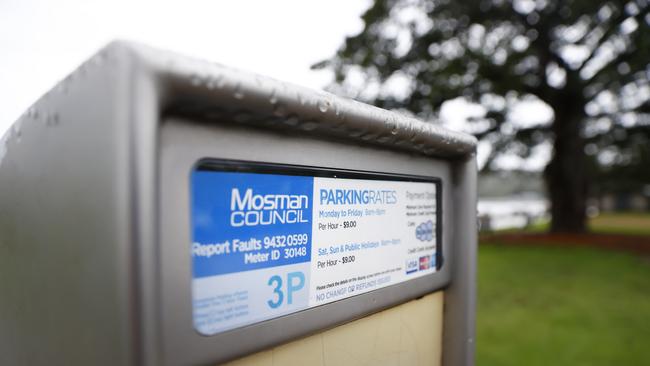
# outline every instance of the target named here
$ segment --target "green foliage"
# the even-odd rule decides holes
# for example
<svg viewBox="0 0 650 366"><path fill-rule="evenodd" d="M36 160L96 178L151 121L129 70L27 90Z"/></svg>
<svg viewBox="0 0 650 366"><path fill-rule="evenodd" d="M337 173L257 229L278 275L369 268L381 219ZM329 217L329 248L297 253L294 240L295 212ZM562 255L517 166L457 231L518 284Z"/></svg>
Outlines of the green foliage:
<svg viewBox="0 0 650 366"><path fill-rule="evenodd" d="M490 142L494 148L492 158L503 152L529 156L532 147L563 135L584 139L577 148L586 147L588 154L597 155L603 147L624 158L605 164L632 163L624 156L639 153L635 148L650 142L650 67L650 6L647 0L619 1L568 0L376 0L362 17L365 27L360 34L347 38L335 56L313 66L333 70L337 79L330 87L333 92L358 98L382 107L407 111L426 119L437 119L441 104L458 96L482 104L487 114L475 119L469 129L476 136ZM522 126L508 118L513 106L520 100L544 101L554 112L554 121L531 126ZM407 80L407 95L394 95L391 81L397 79Z"/></svg>
<svg viewBox="0 0 650 366"><path fill-rule="evenodd" d="M650 349L646 346L650 339L650 265L646 259L625 254L586 248L498 247L483 244L479 250L478 314L477 327L477 365L634 365L645 364L650 357Z"/></svg>

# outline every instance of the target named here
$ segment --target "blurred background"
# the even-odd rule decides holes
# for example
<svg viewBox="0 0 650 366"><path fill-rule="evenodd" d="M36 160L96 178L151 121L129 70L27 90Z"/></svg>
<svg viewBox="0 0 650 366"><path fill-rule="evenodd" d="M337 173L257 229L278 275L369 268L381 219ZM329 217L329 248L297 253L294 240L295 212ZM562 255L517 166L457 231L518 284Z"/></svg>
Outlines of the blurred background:
<svg viewBox="0 0 650 366"><path fill-rule="evenodd" d="M650 3L646 0L618 1L572 0L491 0L237 1L131 2L0 0L0 134L4 134L31 103L109 40L124 38L245 69L313 88L319 88L475 135L479 140L479 295L477 333L477 365L600 365L645 364L650 360L650 101Z"/></svg>

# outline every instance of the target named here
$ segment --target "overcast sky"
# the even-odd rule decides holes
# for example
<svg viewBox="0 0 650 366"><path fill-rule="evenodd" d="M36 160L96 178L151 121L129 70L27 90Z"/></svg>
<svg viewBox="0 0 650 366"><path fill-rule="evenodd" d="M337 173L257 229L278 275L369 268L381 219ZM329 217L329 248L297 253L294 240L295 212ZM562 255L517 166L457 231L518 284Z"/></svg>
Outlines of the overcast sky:
<svg viewBox="0 0 650 366"><path fill-rule="evenodd" d="M0 0L0 136L38 98L105 44L116 38L133 40L251 71L316 89L325 87L332 76L327 72L309 70L310 65L333 55L346 36L358 33L363 25L360 16L370 5L370 0L331 0L323 1L289 0L174 1L18 0Z"/></svg>

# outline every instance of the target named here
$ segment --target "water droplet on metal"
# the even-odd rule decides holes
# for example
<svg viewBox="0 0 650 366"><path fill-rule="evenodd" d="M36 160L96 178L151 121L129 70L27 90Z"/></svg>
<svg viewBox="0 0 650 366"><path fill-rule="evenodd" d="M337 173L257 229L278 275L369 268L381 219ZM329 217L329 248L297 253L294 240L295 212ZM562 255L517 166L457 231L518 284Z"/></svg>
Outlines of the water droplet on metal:
<svg viewBox="0 0 650 366"><path fill-rule="evenodd" d="M45 124L48 126L55 126L59 124L59 118L58 114L54 113L46 116L45 120Z"/></svg>
<svg viewBox="0 0 650 366"><path fill-rule="evenodd" d="M375 133L369 133L371 134L362 135L361 138L362 140L367 141L372 140L378 137L379 136Z"/></svg>
<svg viewBox="0 0 650 366"><path fill-rule="evenodd" d="M313 121L306 121L300 125L300 128L306 131L311 131L315 130L318 126L318 123Z"/></svg>
<svg viewBox="0 0 650 366"><path fill-rule="evenodd" d="M278 102L278 98L276 92L276 90L274 89L271 94L269 98L269 102L272 104L276 104Z"/></svg>
<svg viewBox="0 0 650 366"><path fill-rule="evenodd" d="M27 117L34 119L38 119L39 115L39 114L38 110L34 107L30 107L27 112Z"/></svg>
<svg viewBox="0 0 650 366"><path fill-rule="evenodd" d="M399 140L395 141L395 145L398 146L403 146L408 145L408 141L403 139L397 139Z"/></svg>
<svg viewBox="0 0 650 366"><path fill-rule="evenodd" d="M306 103L306 102L303 97L301 93L299 92L297 92L297 99L300 105L305 105Z"/></svg>
<svg viewBox="0 0 650 366"><path fill-rule="evenodd" d="M396 135L398 132L398 126L395 120L391 119L389 119L385 121L385 125L386 129L388 129L392 135Z"/></svg>
<svg viewBox="0 0 650 366"><path fill-rule="evenodd" d="M412 134L409 139L411 142L415 142L415 140L419 137L422 132L422 125L419 124L415 126L412 131Z"/></svg>
<svg viewBox="0 0 650 366"><path fill-rule="evenodd" d="M96 54L92 61L96 66L99 66L103 64L106 58L105 52L101 52L97 54Z"/></svg>
<svg viewBox="0 0 650 366"><path fill-rule="evenodd" d="M192 74L190 77L190 81L191 85L196 86L200 86L202 83L202 79L200 75L196 74Z"/></svg>
<svg viewBox="0 0 650 366"><path fill-rule="evenodd" d="M282 117L286 116L287 112L287 108L282 104L277 104L273 109L273 113L275 116Z"/></svg>
<svg viewBox="0 0 650 366"><path fill-rule="evenodd" d="M323 113L327 112L330 106L330 102L327 100L319 100L318 105L318 109Z"/></svg>
<svg viewBox="0 0 650 366"><path fill-rule="evenodd" d="M359 129L352 129L348 131L348 136L353 138L357 138L365 133L365 130Z"/></svg>
<svg viewBox="0 0 650 366"><path fill-rule="evenodd" d="M224 85L223 75L218 75L209 78L207 84L208 89L212 90L218 88L222 88Z"/></svg>
<svg viewBox="0 0 650 366"><path fill-rule="evenodd" d="M73 72L73 75L76 77L84 77L86 73L88 65L87 66L87 62L86 62L82 64Z"/></svg>
<svg viewBox="0 0 650 366"><path fill-rule="evenodd" d="M217 88L221 89L225 87L226 83L226 78L222 76L219 80L217 84Z"/></svg>
<svg viewBox="0 0 650 366"><path fill-rule="evenodd" d="M291 126L297 126L300 122L299 118L293 114L286 119L284 121L285 124Z"/></svg>
<svg viewBox="0 0 650 366"><path fill-rule="evenodd" d="M392 136L384 135L385 136L380 136L376 138L376 142L383 143L385 143L391 140L392 138Z"/></svg>
<svg viewBox="0 0 650 366"><path fill-rule="evenodd" d="M21 126L21 122L18 122L14 124L13 131L14 137L16 142L18 143L21 141L22 133Z"/></svg>
<svg viewBox="0 0 650 366"><path fill-rule="evenodd" d="M68 87L66 81L64 80L59 83L56 88L56 91L62 94L67 94L68 90Z"/></svg>
<svg viewBox="0 0 650 366"><path fill-rule="evenodd" d="M237 99L243 99L245 95L242 89L241 84L237 84L237 85L235 88L235 90L233 96Z"/></svg>

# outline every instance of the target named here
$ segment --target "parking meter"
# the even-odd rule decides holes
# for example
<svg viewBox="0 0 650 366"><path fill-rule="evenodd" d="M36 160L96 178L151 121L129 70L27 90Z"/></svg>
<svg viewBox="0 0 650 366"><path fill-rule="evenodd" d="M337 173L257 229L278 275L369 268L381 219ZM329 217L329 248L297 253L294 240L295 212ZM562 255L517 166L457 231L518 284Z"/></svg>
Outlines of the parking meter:
<svg viewBox="0 0 650 366"><path fill-rule="evenodd" d="M399 360L403 363L473 365L476 239L476 139L394 112L217 65L126 42L116 42L107 46L34 104L0 142L0 364L87 364L162 365L235 363L240 364L321 364Z"/></svg>

